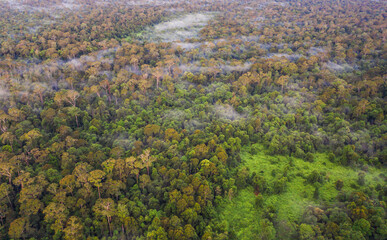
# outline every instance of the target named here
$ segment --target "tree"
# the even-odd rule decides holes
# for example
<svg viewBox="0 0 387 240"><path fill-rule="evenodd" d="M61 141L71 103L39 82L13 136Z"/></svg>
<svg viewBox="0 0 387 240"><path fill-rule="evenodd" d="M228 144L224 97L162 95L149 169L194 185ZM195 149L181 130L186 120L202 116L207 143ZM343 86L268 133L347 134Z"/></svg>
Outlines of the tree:
<svg viewBox="0 0 387 240"><path fill-rule="evenodd" d="M78 107L71 106L73 107L68 107L67 110L68 113L75 118L77 127L79 127L79 123L78 119L79 115L80 117L81 111Z"/></svg>
<svg viewBox="0 0 387 240"><path fill-rule="evenodd" d="M160 127L158 125L152 124L148 124L150 125L145 126L144 130L144 134L147 136L154 136L160 132Z"/></svg>
<svg viewBox="0 0 387 240"><path fill-rule="evenodd" d="M353 230L355 230L360 232L364 235L362 236L370 236L371 234L371 226L370 222L363 218L356 220L353 225Z"/></svg>
<svg viewBox="0 0 387 240"><path fill-rule="evenodd" d="M178 62L178 58L176 56L172 55L167 55L166 57L165 55L165 59L164 62L168 69L168 72L171 77L172 75L172 67Z"/></svg>
<svg viewBox="0 0 387 240"><path fill-rule="evenodd" d="M29 224L27 219L23 217L15 219L13 222L11 222L9 229L8 234L11 238L16 239L23 238L23 240L26 236L27 230L29 228Z"/></svg>
<svg viewBox="0 0 387 240"><path fill-rule="evenodd" d="M287 181L288 181L286 177L282 177L281 179L275 181L274 184L274 188L273 186L274 193L279 194L285 191L287 183Z"/></svg>
<svg viewBox="0 0 387 240"><path fill-rule="evenodd" d="M358 177L358 181L359 185L363 186L365 183L365 176L366 176L365 172L361 171L360 173L359 171Z"/></svg>
<svg viewBox="0 0 387 240"><path fill-rule="evenodd" d="M59 203L52 202L44 209L43 213L45 214L45 221L51 224L51 229L55 231L57 233L64 230L63 229L66 222L68 211L64 205Z"/></svg>
<svg viewBox="0 0 387 240"><path fill-rule="evenodd" d="M108 80L106 79L100 82L100 86L104 89L105 89L105 92L108 97L108 100L110 103L111 99L111 86Z"/></svg>
<svg viewBox="0 0 387 240"><path fill-rule="evenodd" d="M126 164L129 169L130 173L134 175L136 178L137 182L138 184L138 182L140 171L141 170L144 168L142 161L139 161L134 157L133 156L125 159Z"/></svg>
<svg viewBox="0 0 387 240"><path fill-rule="evenodd" d="M285 75L282 76L278 78L280 79L277 80L277 84L281 85L281 91L283 94L284 90L284 85L285 87L289 80L289 77Z"/></svg>
<svg viewBox="0 0 387 240"><path fill-rule="evenodd" d="M66 224L66 228L64 229L65 237L66 240L83 239L84 235L83 231L83 227L82 223L79 218L75 216L71 216L68 220Z"/></svg>
<svg viewBox="0 0 387 240"><path fill-rule="evenodd" d="M0 162L0 175L2 175L8 178L9 184L11 184L12 180L13 173L16 168L16 166L14 164L6 162Z"/></svg>
<svg viewBox="0 0 387 240"><path fill-rule="evenodd" d="M259 239L266 240L271 240L275 239L276 233L276 231L274 227L273 226L272 221L271 223L268 219L264 219L260 221L260 226Z"/></svg>
<svg viewBox="0 0 387 240"><path fill-rule="evenodd" d="M0 135L1 142L5 145L6 144L13 145L16 141L16 137L13 133L9 132L4 132L4 133Z"/></svg>
<svg viewBox="0 0 387 240"><path fill-rule="evenodd" d="M344 185L343 181L339 179L339 180L336 181L335 184L336 189L340 191Z"/></svg>
<svg viewBox="0 0 387 240"><path fill-rule="evenodd" d="M12 208L13 206L13 202L12 204L10 196L11 190L11 185L6 183L2 183L0 186L0 204L1 202L5 202L7 201ZM3 200L6 199L5 201Z"/></svg>
<svg viewBox="0 0 387 240"><path fill-rule="evenodd" d="M28 216L37 215L39 211L43 208L43 203L38 199L31 198L27 199L25 196L22 198L22 196L19 200L20 204L20 211L24 216ZM29 187L25 187L23 191L26 192L26 190L29 190L34 191ZM26 199L21 201L20 201L20 199L24 199ZM29 193L24 193L27 194Z"/></svg>
<svg viewBox="0 0 387 240"><path fill-rule="evenodd" d="M81 186L87 183L88 183L89 171L91 170L91 166L88 163L82 162L78 164L77 165L73 170L73 174L76 178L76 180L77 186Z"/></svg>
<svg viewBox="0 0 387 240"><path fill-rule="evenodd" d="M125 233L125 230L124 225L125 221L129 216L130 218L129 211L126 205L122 203L118 203L117 207L117 211L116 212L118 218L120 219L121 223L122 232Z"/></svg>
<svg viewBox="0 0 387 240"><path fill-rule="evenodd" d="M102 165L103 169L108 177L109 178L113 177L112 176L113 171L115 167L115 165L117 161L114 159L111 158L107 160L102 163Z"/></svg>
<svg viewBox="0 0 387 240"><path fill-rule="evenodd" d="M350 163L358 162L357 161L359 157L359 156L355 151L355 146L351 145L346 145L343 149L341 158L342 164L347 165Z"/></svg>
<svg viewBox="0 0 387 240"><path fill-rule="evenodd" d="M42 135L38 129L34 129L24 134L20 137L21 142L22 141L26 141L27 145L27 147L31 149L32 147L36 145L37 140L42 137Z"/></svg>
<svg viewBox="0 0 387 240"><path fill-rule="evenodd" d="M65 101L66 101L72 105L74 107L76 107L76 103L77 99L81 96L80 95L77 91L73 90L68 90L67 92L66 90L65 97Z"/></svg>
<svg viewBox="0 0 387 240"><path fill-rule="evenodd" d="M94 85L90 87L90 92L93 93L97 94L98 97L101 97L100 90L100 86L98 85Z"/></svg>
<svg viewBox="0 0 387 240"><path fill-rule="evenodd" d="M112 233L111 224L112 219L116 214L115 202L110 198L104 199L99 198L93 207L93 209L94 213L98 216L106 217L108 224L110 234Z"/></svg>
<svg viewBox="0 0 387 240"><path fill-rule="evenodd" d="M151 179L150 179L149 175L141 175L139 179L140 179L140 185L143 190L144 190L145 187L151 183Z"/></svg>
<svg viewBox="0 0 387 240"><path fill-rule="evenodd" d="M105 186L104 186L106 194L111 195L109 196L114 196L118 199L121 194L121 190L124 190L126 186L125 185L124 183L119 180L115 180L109 179L105 182Z"/></svg>
<svg viewBox="0 0 387 240"><path fill-rule="evenodd" d="M65 95L66 92L64 91L60 91L55 93L54 100L57 106L61 107L62 106L66 96Z"/></svg>
<svg viewBox="0 0 387 240"><path fill-rule="evenodd" d="M217 75L217 74L221 73L221 70L219 68L219 63L213 58L212 58L208 61L208 65L209 69L208 71L212 74L213 74L213 78L215 79Z"/></svg>
<svg viewBox="0 0 387 240"><path fill-rule="evenodd" d="M161 66L157 66L157 67L152 69L151 73L156 79L157 90L159 87L159 82L161 79L164 73L163 68Z"/></svg>
<svg viewBox="0 0 387 240"><path fill-rule="evenodd" d="M213 195L212 197L212 192L209 186L207 185L202 185L204 184L200 185L199 189L198 190L198 194L202 197L202 201L203 200L205 204L207 204L207 200L212 199Z"/></svg>
<svg viewBox="0 0 387 240"><path fill-rule="evenodd" d="M355 115L358 117L359 117L365 113L368 109L370 104L367 99L362 99L358 104L354 111Z"/></svg>
<svg viewBox="0 0 387 240"><path fill-rule="evenodd" d="M263 197L261 193L257 194L259 195L256 195L255 201L255 205L258 209L263 207L263 201L264 203Z"/></svg>
<svg viewBox="0 0 387 240"><path fill-rule="evenodd" d="M44 99L43 97L44 93L46 90L46 88L40 83L35 83L33 88L33 92L38 95L41 103L42 104L44 103Z"/></svg>
<svg viewBox="0 0 387 240"><path fill-rule="evenodd" d="M10 120L10 116L9 115L5 113L1 110L0 113L0 129L4 134L7 131L9 126L8 125L8 121Z"/></svg>
<svg viewBox="0 0 387 240"><path fill-rule="evenodd" d="M139 61L139 56L137 55L132 55L130 58L130 64L132 64L137 72L138 69Z"/></svg>
<svg viewBox="0 0 387 240"><path fill-rule="evenodd" d="M299 229L299 233L300 239L305 240L310 240L315 239L315 233L312 227L313 226L311 226L307 224L301 224Z"/></svg>
<svg viewBox="0 0 387 240"><path fill-rule="evenodd" d="M164 228L160 227L158 229L151 232L148 232L146 239L149 240L167 240L168 238L168 236Z"/></svg>
<svg viewBox="0 0 387 240"><path fill-rule="evenodd" d="M194 239L196 236L197 235L195 230L192 226L191 224L188 224L184 226L184 235L186 239Z"/></svg>
<svg viewBox="0 0 387 240"><path fill-rule="evenodd" d="M71 193L72 196L75 188L76 183L74 175L67 175L59 181L60 185L64 188L67 193Z"/></svg>
<svg viewBox="0 0 387 240"><path fill-rule="evenodd" d="M166 130L165 131L165 139L167 140L171 140L169 141L174 140L179 141L180 139L180 137L178 133L175 129L170 128Z"/></svg>
<svg viewBox="0 0 387 240"><path fill-rule="evenodd" d="M74 90L74 86L75 80L73 77L68 77L67 79L66 77L66 81L70 86L71 90Z"/></svg>
<svg viewBox="0 0 387 240"><path fill-rule="evenodd" d="M146 149L139 157L141 160L143 164L147 169L148 176L149 174L150 176L150 172L149 170L152 164L152 163L156 161L156 158L152 156L150 156L150 149Z"/></svg>
<svg viewBox="0 0 387 240"><path fill-rule="evenodd" d="M101 198L100 187L102 187L102 182L106 175L105 172L104 172L100 170L95 170L91 172L90 172L88 177L88 181L96 187L97 187L99 196L99 198Z"/></svg>
<svg viewBox="0 0 387 240"><path fill-rule="evenodd" d="M59 0L0 1L0 239L28 238L51 239L238 239L382 239L386 237L385 210L385 195L383 164L386 160L386 76L385 72L386 46L385 1L329 1L313 0L265 3L259 8L257 1L182 1L176 4L130 6L124 1L92 5L93 1L76 1L77 6L54 19L39 8L52 9ZM247 218L240 224L227 216L219 221L215 211L219 204L232 204L240 188L254 191L253 205L261 216L253 221ZM202 21L190 23L182 30L180 20L157 25L167 17L170 8L182 8L183 12L193 12L199 9L221 12L212 23L201 29ZM298 222L291 211L277 211L284 203L269 204L270 200L284 199L299 194L298 198L330 198L325 208L310 207ZM154 26L156 31L167 26L161 34L170 36L192 30L188 40L180 43L148 41L147 26ZM317 167L330 168L338 164L352 164L364 171L343 183L337 171L322 172ZM293 185L303 179L309 192L291 192ZM55 20L56 24L45 24L35 33L36 20ZM338 191L337 199L322 190L333 186ZM313 152L324 152L332 162L327 162ZM257 159L252 173L250 157ZM207 20L212 16L198 16L199 20ZM21 226L18 234L7 234ZM185 22L197 16L183 16ZM265 156L266 152L285 156ZM289 194L284 194L289 181ZM23 218L19 225L13 220ZM269 194L283 194L278 198Z"/></svg>

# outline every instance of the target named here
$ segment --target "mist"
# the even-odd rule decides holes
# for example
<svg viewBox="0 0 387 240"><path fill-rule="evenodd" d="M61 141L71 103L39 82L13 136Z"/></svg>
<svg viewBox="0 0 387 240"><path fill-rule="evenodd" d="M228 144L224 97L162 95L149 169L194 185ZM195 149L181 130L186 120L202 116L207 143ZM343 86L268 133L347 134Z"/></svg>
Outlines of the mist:
<svg viewBox="0 0 387 240"><path fill-rule="evenodd" d="M246 116L237 112L231 105L227 104L222 105L216 104L214 106L214 112L217 117L222 120L224 120L237 121L246 117Z"/></svg>
<svg viewBox="0 0 387 240"><path fill-rule="evenodd" d="M184 42L186 39L197 38L201 29L208 24L209 21L215 17L215 13L209 12L199 13L189 14L183 15L169 21L158 24L151 28L148 28L144 35L144 39L148 39L154 42L170 42L179 41Z"/></svg>

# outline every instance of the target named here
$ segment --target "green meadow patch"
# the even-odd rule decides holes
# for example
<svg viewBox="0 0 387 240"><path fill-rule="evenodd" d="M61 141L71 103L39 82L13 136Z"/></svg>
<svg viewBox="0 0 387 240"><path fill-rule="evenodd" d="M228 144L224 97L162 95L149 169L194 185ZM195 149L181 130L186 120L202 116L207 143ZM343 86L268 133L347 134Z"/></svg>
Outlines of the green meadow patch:
<svg viewBox="0 0 387 240"><path fill-rule="evenodd" d="M247 239L252 236L256 236L253 232L259 232L259 221L267 216L267 209L274 209L276 215L275 219L278 221L301 222L304 211L309 206L318 207L324 205L328 205L337 202L337 197L340 192L349 193L356 191L365 191L371 188L375 188L378 183L383 184L382 176L382 170L371 167L359 169L349 167L341 166L328 160L328 155L323 153L315 153L313 162L308 162L304 160L292 157L266 155L266 151L262 145L257 144L247 147L245 147L241 153L242 161L240 168L248 167L251 174L255 172L258 175L264 177L267 183L268 189L263 195L263 202L262 207L255 207L255 196L253 187L250 186L244 189L239 190L238 195L230 201L225 201L219 209L220 213L218 218L227 226L229 231L235 233L237 239ZM287 177L287 181L285 189L279 194L273 193L274 182L283 177ZM344 183L340 191L336 187L336 183L339 179ZM359 173L364 175L364 183L359 182ZM313 182L312 178L317 172L318 181Z"/></svg>

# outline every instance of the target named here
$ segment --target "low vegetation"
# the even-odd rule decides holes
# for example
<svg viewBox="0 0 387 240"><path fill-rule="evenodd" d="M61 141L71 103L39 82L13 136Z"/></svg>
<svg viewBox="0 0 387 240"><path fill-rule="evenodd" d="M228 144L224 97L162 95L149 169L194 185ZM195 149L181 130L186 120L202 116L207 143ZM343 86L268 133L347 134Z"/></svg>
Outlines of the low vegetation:
<svg viewBox="0 0 387 240"><path fill-rule="evenodd" d="M332 239L337 240L386 239L386 176L387 148L386 1L356 0L293 0L289 1L201 0L174 1L162 0L124 0L102 1L80 0L0 0L0 239L88 239L204 240L247 239Z"/></svg>
<svg viewBox="0 0 387 240"><path fill-rule="evenodd" d="M337 211L344 204L351 204L349 199L363 192L381 199L384 197L376 192L382 187L386 179L384 171L373 167L359 168L345 167L336 163L334 159L329 160L327 154L318 153L313 155L312 161L305 161L299 158L282 156L272 156L267 154L267 150L262 145L256 144L241 151L242 163L238 171L241 179L249 179L241 185L238 195L229 199L225 198L219 208L220 215L217 221L227 230L234 239L255 239L265 236L265 239L274 239L279 236L283 239L292 239L297 236L296 231L297 225L308 224L315 230L322 225L316 224L324 218L331 218L332 211ZM276 226L263 224L266 218L274 222ZM315 232L309 239L319 238L321 233ZM346 216L348 222L344 224L353 224L350 217ZM382 229L376 228L371 231L382 233ZM283 185L279 184L282 178L286 178ZM374 202L374 208L378 209L378 202ZM321 218L318 221L310 218ZM250 177L245 177L247 171ZM317 212L320 216L314 216ZM346 212L342 212L343 217ZM257 180L260 184L256 185Z"/></svg>

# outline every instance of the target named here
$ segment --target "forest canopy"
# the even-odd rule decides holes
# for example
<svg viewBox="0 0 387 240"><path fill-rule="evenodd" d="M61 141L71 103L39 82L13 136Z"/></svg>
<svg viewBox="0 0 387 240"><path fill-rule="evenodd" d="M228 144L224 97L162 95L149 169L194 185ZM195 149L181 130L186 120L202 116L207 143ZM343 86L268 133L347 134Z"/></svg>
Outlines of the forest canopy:
<svg viewBox="0 0 387 240"><path fill-rule="evenodd" d="M387 113L387 53L386 2L367 0L291 0L287 1L217 0L174 1L166 0L95 1L87 0L0 0L0 239L245 239L387 239L386 211Z"/></svg>

